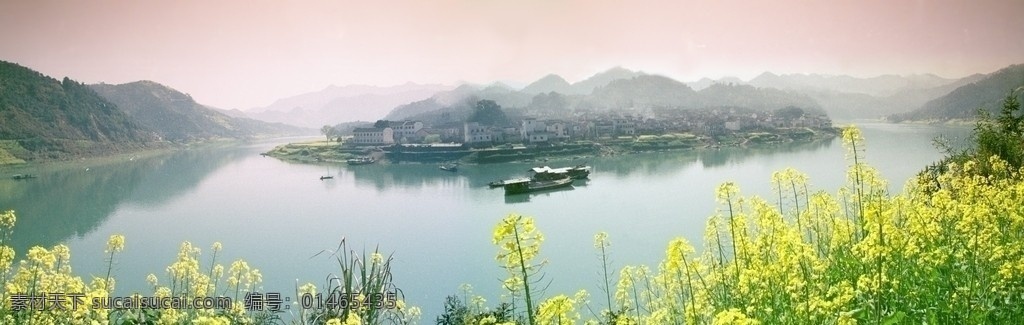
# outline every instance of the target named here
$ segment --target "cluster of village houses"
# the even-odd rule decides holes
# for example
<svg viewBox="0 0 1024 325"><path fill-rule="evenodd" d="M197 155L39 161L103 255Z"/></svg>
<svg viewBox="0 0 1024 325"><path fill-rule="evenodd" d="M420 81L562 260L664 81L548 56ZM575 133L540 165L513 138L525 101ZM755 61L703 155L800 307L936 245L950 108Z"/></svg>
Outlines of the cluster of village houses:
<svg viewBox="0 0 1024 325"><path fill-rule="evenodd" d="M708 136L720 135L732 132L797 128L831 128L832 121L825 115L803 114L798 117L778 117L766 112L754 113L725 109L711 110L679 110L671 113L645 116L638 114L585 114L569 119L548 119L524 118L516 125L508 126L486 125L475 122L464 122L461 127L432 128L419 121L389 121L387 127L368 127L356 128L352 138L346 141L347 145L362 146L385 146L395 144L424 143L429 137L442 142L458 142L477 145L510 143L543 144L621 136L656 135L670 133L689 133Z"/></svg>

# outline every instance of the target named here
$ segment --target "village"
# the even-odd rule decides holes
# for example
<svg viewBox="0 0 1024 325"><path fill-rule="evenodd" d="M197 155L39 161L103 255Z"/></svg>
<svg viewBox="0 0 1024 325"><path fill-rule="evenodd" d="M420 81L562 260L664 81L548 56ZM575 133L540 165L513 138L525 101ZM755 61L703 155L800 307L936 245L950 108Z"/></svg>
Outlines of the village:
<svg viewBox="0 0 1024 325"><path fill-rule="evenodd" d="M508 144L518 144L539 146L554 145L578 141L593 141L602 139L639 138L643 136L659 136L669 134L688 134L704 139L713 145L736 134L752 133L771 134L784 133L794 130L833 130L831 119L823 114L806 113L800 108L788 107L771 112L759 112L738 108L729 108L694 110L672 109L648 110L644 113L587 112L568 118L544 118L526 117L505 125L492 125L480 122L447 123L431 126L421 121L378 121L374 126L354 128L351 138L345 139L344 145L357 147L376 146L389 146L397 144L462 144L469 147L478 148Z"/></svg>

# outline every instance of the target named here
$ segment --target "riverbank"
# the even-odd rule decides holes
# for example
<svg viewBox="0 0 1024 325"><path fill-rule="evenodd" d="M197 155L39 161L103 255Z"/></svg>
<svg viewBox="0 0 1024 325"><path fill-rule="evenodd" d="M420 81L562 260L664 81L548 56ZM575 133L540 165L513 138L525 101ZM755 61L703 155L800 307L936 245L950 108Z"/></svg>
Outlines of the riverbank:
<svg viewBox="0 0 1024 325"><path fill-rule="evenodd" d="M103 165L169 154L177 151L204 148L228 147L251 141L238 139L218 138L192 142L185 144L177 144L168 142L142 149L108 153L103 155L82 156L66 159L41 159L26 161L11 155L14 159L3 160L3 151L0 151L0 161L11 162L15 163L0 163L0 178L6 178L16 174L35 174L40 170L58 169L85 164L92 165ZM0 141L0 146L8 145L12 140Z"/></svg>
<svg viewBox="0 0 1024 325"><path fill-rule="evenodd" d="M392 163L412 162L419 163L456 162L474 164L501 163L520 161L524 162L571 157L584 158L591 156L611 156L624 154L659 151L731 147L765 147L794 142L810 142L833 138L838 135L838 128L821 129L793 128L775 130L775 132L736 132L713 136L706 136L687 133L677 133L658 135L624 136L612 138L604 138L592 141L577 141L546 145L534 145L508 144L483 148L454 145L402 145L383 147L357 147L347 146L342 142L314 141L290 143L275 147L264 155L287 161L306 163L323 162L344 163L347 159L369 156Z"/></svg>

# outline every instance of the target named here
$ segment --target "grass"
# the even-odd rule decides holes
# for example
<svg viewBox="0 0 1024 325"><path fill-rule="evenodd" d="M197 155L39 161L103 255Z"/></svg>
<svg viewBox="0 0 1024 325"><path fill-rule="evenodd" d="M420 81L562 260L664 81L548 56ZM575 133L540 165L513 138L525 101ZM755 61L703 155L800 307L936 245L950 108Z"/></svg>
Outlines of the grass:
<svg viewBox="0 0 1024 325"><path fill-rule="evenodd" d="M313 141L290 143L278 146L265 153L269 156L288 161L307 162L344 162L349 159L365 155L362 150L343 147L342 144L336 141L317 140Z"/></svg>

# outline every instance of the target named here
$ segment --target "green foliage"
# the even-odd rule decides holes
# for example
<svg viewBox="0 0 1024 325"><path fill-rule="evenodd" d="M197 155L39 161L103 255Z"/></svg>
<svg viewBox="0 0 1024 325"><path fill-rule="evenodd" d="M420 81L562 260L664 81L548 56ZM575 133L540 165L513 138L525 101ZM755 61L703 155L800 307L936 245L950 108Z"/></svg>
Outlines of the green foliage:
<svg viewBox="0 0 1024 325"><path fill-rule="evenodd" d="M354 319L364 324L401 324L414 323L419 316L419 309L415 307L410 308L405 306L403 293L392 283L391 263L393 259L392 255L385 256L376 249L368 255L364 252L360 254L348 249L346 242L343 238L336 250L330 252L337 262L340 273L329 277L324 291L316 294L315 287L307 287L304 292L321 298L329 305L324 308L302 309L298 318L309 324L319 324L331 319L347 321Z"/></svg>
<svg viewBox="0 0 1024 325"><path fill-rule="evenodd" d="M946 171L946 166L950 163L964 164L970 161L976 163L978 167L975 171L982 175L995 175L989 159L994 156L1007 163L1014 169L1024 166L1024 118L1020 110L1020 102L1015 92L1011 91L1004 99L999 115L994 117L987 111L983 109L978 109L978 120L975 124L973 138L973 148L956 150L943 143L939 143L947 152L947 156L941 161L926 168L923 174L934 180L941 173Z"/></svg>
<svg viewBox="0 0 1024 325"><path fill-rule="evenodd" d="M61 81L47 77L37 72L13 63L0 61L0 116L0 140L14 140L27 151L13 150L7 152L21 160L44 159L61 159L84 155L93 155L142 148L155 139L115 106L98 95L87 86L66 78Z"/></svg>
<svg viewBox="0 0 1024 325"><path fill-rule="evenodd" d="M456 295L451 295L446 298L444 305L444 312L436 318L436 324L441 325L466 325L489 324L512 323L516 321L513 317L512 305L508 303L502 303L494 310L487 310L482 304L482 297L476 296L470 298L481 303L470 306L464 302Z"/></svg>
<svg viewBox="0 0 1024 325"><path fill-rule="evenodd" d="M468 117L468 122L477 122L483 125L506 125L509 121L502 109L494 100L482 100L477 101L469 118Z"/></svg>
<svg viewBox="0 0 1024 325"><path fill-rule="evenodd" d="M798 119L804 115L804 110L798 107L790 106L778 109L773 112L774 116L779 118L786 119Z"/></svg>
<svg viewBox="0 0 1024 325"><path fill-rule="evenodd" d="M423 143L430 144L436 143L440 143L441 141L441 136L438 134L429 134L424 137Z"/></svg>
<svg viewBox="0 0 1024 325"><path fill-rule="evenodd" d="M295 134L299 132L297 128L274 123L269 123L243 118L235 118L198 103L189 95L152 81L138 81L119 85L98 84L89 86L91 89L123 111L135 122L166 140L180 142L184 142L220 138L249 138L261 135L276 135Z"/></svg>

